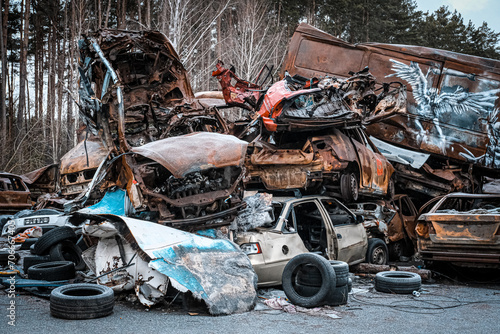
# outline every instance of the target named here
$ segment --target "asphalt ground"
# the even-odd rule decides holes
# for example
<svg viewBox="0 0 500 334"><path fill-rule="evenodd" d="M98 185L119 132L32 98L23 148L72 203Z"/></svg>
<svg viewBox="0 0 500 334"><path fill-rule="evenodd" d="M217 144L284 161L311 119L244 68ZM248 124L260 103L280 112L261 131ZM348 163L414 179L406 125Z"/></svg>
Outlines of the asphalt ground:
<svg viewBox="0 0 500 334"><path fill-rule="evenodd" d="M500 333L500 287L498 283L457 282L443 278L432 284L423 284L420 296L388 294L374 291L372 279L366 278L355 278L347 306L325 307L304 312L290 313L269 308L260 299L255 311L225 316L210 316L203 307L194 307L187 312L178 298L148 309L137 302L131 293L122 293L118 295L113 314L104 318L85 320L67 320L55 318L50 315L49 300L35 296L18 289L15 293L15 297L8 295L8 288L0 293L0 333L122 333L218 333L359 333L363 332L372 333ZM11 300L15 301L14 324L9 316ZM280 290L270 290L271 294L280 295Z"/></svg>

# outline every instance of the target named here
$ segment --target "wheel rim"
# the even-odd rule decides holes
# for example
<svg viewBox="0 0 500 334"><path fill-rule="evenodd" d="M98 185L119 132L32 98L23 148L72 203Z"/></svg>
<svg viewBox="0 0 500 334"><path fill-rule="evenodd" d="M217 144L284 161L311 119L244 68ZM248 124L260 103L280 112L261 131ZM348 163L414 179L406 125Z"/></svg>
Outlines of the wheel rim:
<svg viewBox="0 0 500 334"><path fill-rule="evenodd" d="M381 248L383 247L377 247L373 250L372 257L373 264L385 264L386 262L386 256L385 251Z"/></svg>

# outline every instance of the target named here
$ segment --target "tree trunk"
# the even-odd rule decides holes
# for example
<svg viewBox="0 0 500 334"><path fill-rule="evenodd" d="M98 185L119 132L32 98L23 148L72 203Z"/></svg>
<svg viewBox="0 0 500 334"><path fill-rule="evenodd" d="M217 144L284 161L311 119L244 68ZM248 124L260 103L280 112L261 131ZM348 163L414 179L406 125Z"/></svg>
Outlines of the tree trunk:
<svg viewBox="0 0 500 334"><path fill-rule="evenodd" d="M23 17L23 25L21 39L20 58L19 91L19 100L17 117L16 121L17 135L16 146L19 145L23 135L23 126L24 114L26 110L26 93L27 71L27 57L29 34L30 0L24 0L23 3L24 16Z"/></svg>
<svg viewBox="0 0 500 334"><path fill-rule="evenodd" d="M7 32L8 20L9 0L5 0L4 9L3 15L0 11L0 26L2 30L0 33L0 41L1 63L2 67L1 82L1 88L0 123L0 139L2 143L0 153L0 169L4 168L5 161L4 157L6 156L7 150L7 128L6 107L6 103L5 99L6 95L7 77L7 61L6 57L7 45Z"/></svg>

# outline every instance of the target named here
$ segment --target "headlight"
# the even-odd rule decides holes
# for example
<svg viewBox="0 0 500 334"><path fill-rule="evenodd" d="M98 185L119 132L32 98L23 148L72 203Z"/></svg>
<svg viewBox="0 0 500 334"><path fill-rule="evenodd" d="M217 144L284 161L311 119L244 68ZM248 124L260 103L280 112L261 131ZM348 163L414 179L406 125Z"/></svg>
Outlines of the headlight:
<svg viewBox="0 0 500 334"><path fill-rule="evenodd" d="M258 242L256 243L249 243L241 244L240 247L245 254L248 255L256 254L260 254L262 253L261 248L259 243Z"/></svg>

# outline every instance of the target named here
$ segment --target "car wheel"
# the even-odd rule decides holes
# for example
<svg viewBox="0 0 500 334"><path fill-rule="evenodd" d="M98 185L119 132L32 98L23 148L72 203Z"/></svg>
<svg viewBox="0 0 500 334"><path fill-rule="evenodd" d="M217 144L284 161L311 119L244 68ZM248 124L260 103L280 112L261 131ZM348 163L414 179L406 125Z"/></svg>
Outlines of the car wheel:
<svg viewBox="0 0 500 334"><path fill-rule="evenodd" d="M82 252L75 244L70 241L66 240L51 247L49 254L52 261L72 261L75 265L75 270L80 271L84 270L86 266L81 256Z"/></svg>
<svg viewBox="0 0 500 334"><path fill-rule="evenodd" d="M346 202L351 202L357 200L359 196L359 184L356 176L353 172L349 172L341 175L340 183L340 187L342 199Z"/></svg>
<svg viewBox="0 0 500 334"><path fill-rule="evenodd" d="M382 292L404 294L410 294L414 291L420 290L421 286L421 278L418 274L410 272L402 271L384 271L376 274L375 279L375 290Z"/></svg>
<svg viewBox="0 0 500 334"><path fill-rule="evenodd" d="M300 254L291 259L285 267L282 276L282 283L283 289L287 297L293 304L305 307L315 307L321 305L331 289L335 288L336 282L335 272L328 260L316 254L308 253ZM309 264L313 265L318 269L321 274L322 281L317 293L311 296L303 295L297 287L297 274L304 266Z"/></svg>
<svg viewBox="0 0 500 334"><path fill-rule="evenodd" d="M68 280L73 278L76 276L74 263L70 261L53 261L49 262L36 264L28 268L28 278L33 279L39 280L54 281L63 281Z"/></svg>
<svg viewBox="0 0 500 334"><path fill-rule="evenodd" d="M389 249L390 251L389 256L390 254L390 259L394 261L399 261L401 256L405 255L404 254L404 250L405 246L404 244L404 240L400 240L389 244Z"/></svg>
<svg viewBox="0 0 500 334"><path fill-rule="evenodd" d="M65 319L77 320L82 319L90 319L102 317L110 315L113 311L114 303L114 292L110 287L91 284L71 284L58 287L51 292L50 301L50 311L52 316Z"/></svg>
<svg viewBox="0 0 500 334"><path fill-rule="evenodd" d="M388 259L388 250L387 246L383 240L376 238L372 238L368 240L367 260L368 263L380 265L386 264Z"/></svg>
<svg viewBox="0 0 500 334"><path fill-rule="evenodd" d="M35 244L34 248L36 255L44 255L48 253L50 247L64 240L71 240L76 242L77 238L76 234L71 227L67 226L62 226L49 231L42 235Z"/></svg>

